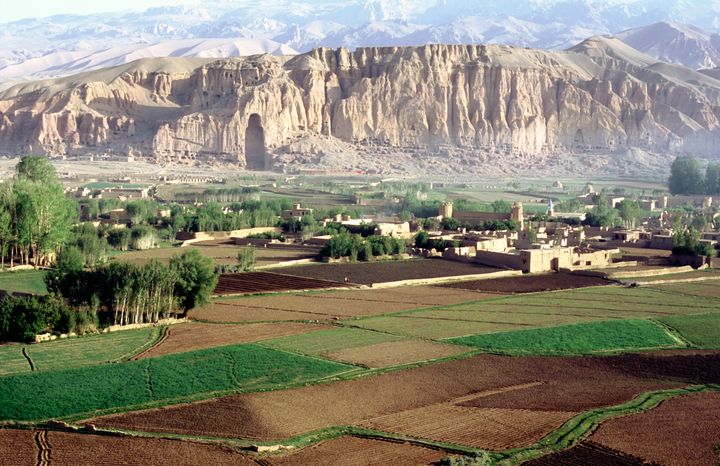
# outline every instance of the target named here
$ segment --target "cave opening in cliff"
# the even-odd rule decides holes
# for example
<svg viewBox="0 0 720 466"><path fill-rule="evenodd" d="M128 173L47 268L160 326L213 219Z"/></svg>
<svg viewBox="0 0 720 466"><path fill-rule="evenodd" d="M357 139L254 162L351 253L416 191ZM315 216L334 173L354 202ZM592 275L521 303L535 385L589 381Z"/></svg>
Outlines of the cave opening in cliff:
<svg viewBox="0 0 720 466"><path fill-rule="evenodd" d="M261 122L260 115L256 114L252 114L248 121L248 125L245 132L245 152L246 168L250 170L264 170L266 167L266 154L264 130Z"/></svg>

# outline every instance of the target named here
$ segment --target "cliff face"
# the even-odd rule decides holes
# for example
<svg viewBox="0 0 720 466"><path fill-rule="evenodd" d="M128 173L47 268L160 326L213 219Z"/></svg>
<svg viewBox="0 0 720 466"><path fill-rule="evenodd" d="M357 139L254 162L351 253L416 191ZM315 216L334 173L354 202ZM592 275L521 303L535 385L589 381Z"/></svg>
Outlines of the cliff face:
<svg viewBox="0 0 720 466"><path fill-rule="evenodd" d="M710 156L720 140L720 80L678 66L659 63L612 39L596 38L563 53L496 46L429 46L400 48L362 48L355 51L320 49L288 59L266 55L234 59L175 62L171 59L144 60L125 66L71 77L17 86L0 94L0 152L11 154L40 153L51 155L99 153L143 155L165 162L226 161L246 165L246 133L251 116L259 121L268 164L302 159L303 152L317 152L317 145L333 141L354 146L395 148L420 154L449 153L471 158L499 156L541 159L555 153L612 153L637 148L656 153L691 153Z"/></svg>

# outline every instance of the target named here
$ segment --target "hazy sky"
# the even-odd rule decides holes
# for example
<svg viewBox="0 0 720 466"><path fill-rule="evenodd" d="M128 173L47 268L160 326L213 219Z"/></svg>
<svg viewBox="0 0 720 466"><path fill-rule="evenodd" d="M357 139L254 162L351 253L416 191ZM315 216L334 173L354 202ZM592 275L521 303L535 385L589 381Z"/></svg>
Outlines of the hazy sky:
<svg viewBox="0 0 720 466"><path fill-rule="evenodd" d="M199 0L123 0L117 3L109 3L96 0L14 0L6 2L0 10L0 23L31 17L43 17L58 14L85 14L111 11L134 10L143 10L150 7L166 5L197 4Z"/></svg>

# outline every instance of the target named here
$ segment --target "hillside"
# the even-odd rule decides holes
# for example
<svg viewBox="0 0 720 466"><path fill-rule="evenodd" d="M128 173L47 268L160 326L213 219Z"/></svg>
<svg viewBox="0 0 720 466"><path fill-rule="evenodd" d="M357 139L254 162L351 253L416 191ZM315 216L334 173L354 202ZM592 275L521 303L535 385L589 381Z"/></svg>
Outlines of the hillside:
<svg viewBox="0 0 720 466"><path fill-rule="evenodd" d="M0 152L5 154L44 153L49 155L128 154L166 163L227 163L254 168L324 167L387 172L440 170L447 171L513 173L552 169L560 173L662 171L674 153L713 155L719 136L720 81L687 68L656 61L616 39L594 37L563 53L490 45L360 48L355 51L319 49L292 57L265 55L228 59L153 58L74 76L18 85L0 93Z"/></svg>

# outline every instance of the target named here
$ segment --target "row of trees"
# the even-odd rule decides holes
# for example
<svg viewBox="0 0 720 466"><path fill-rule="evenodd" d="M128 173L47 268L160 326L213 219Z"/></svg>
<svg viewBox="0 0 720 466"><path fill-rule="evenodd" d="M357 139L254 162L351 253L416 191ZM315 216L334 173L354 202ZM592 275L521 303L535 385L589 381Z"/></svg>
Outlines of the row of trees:
<svg viewBox="0 0 720 466"><path fill-rule="evenodd" d="M78 217L77 204L68 200L51 164L44 157L25 157L18 163L14 179L0 187L0 261L4 267L6 257L13 266L16 258L22 264L49 265L62 244L67 241L71 226Z"/></svg>
<svg viewBox="0 0 720 466"><path fill-rule="evenodd" d="M720 194L720 165L716 164L709 164L704 174L701 170L698 160L691 156L681 156L676 158L671 167L671 173L668 181L668 185L670 193L676 195L700 195L705 194L712 195L716 195Z"/></svg>
<svg viewBox="0 0 720 466"><path fill-rule="evenodd" d="M103 317L102 323L119 325L153 323L207 302L216 286L218 277L212 260L194 249L173 257L167 266L156 259L143 266L120 262L93 269L84 269L84 257L70 249L59 255L57 267L46 275L46 282L50 291L59 296L76 309L89 309L99 311Z"/></svg>
<svg viewBox="0 0 720 466"><path fill-rule="evenodd" d="M404 253L406 249L406 243L404 239L385 236L371 236L364 238L359 234L351 234L347 231L344 231L332 236L326 245L320 251L320 256L336 259L343 257L349 257L351 261L370 261L377 256L391 255Z"/></svg>

